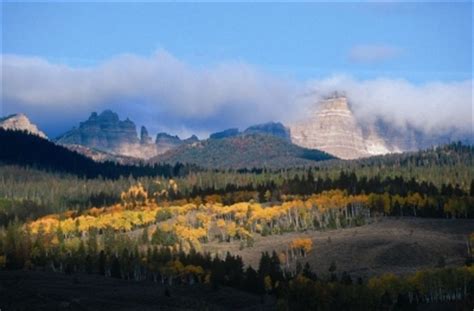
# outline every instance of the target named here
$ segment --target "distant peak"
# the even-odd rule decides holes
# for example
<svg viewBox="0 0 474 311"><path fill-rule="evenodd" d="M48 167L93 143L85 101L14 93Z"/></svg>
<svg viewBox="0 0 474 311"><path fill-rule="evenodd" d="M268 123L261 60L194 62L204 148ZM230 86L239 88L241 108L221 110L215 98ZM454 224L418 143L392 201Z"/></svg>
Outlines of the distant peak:
<svg viewBox="0 0 474 311"><path fill-rule="evenodd" d="M104 110L99 116L100 119L104 120L119 121L119 117L117 113L116 113L111 110L107 109L108 110Z"/></svg>
<svg viewBox="0 0 474 311"><path fill-rule="evenodd" d="M16 113L18 114L13 114L6 117L0 119L0 128L11 130L25 131L43 138L47 139L47 136L41 131L40 131L36 125L32 123L26 115L22 113Z"/></svg>

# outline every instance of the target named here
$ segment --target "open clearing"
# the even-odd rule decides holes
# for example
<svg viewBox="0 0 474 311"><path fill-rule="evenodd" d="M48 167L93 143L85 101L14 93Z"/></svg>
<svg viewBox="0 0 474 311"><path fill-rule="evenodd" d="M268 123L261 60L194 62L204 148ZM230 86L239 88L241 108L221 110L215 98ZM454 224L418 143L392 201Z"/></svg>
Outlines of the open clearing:
<svg viewBox="0 0 474 311"><path fill-rule="evenodd" d="M294 238L311 238L313 242L313 249L302 262L309 262L313 270L322 275L327 274L332 261L336 262L337 272L347 271L354 276L367 277L376 274L391 272L398 274L410 273L420 269L434 267L443 258L447 266L462 266L466 257L466 238L469 233L474 232L474 219L434 219L412 218L387 218L380 219L374 223L359 227L335 230L319 231L311 231L263 237L256 237L254 246L240 250L240 243L236 242L226 243L212 243L205 245L205 250L224 256L227 251L242 256L245 263L257 268L261 252L275 250L279 252L283 252Z"/></svg>

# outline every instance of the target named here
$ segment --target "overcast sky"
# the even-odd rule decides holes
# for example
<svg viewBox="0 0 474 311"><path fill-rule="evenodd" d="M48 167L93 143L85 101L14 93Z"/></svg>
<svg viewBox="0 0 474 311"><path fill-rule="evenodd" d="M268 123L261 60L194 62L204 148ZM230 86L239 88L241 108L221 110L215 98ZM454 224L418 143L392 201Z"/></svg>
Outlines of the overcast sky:
<svg viewBox="0 0 474 311"><path fill-rule="evenodd" d="M91 112L108 108L118 112L122 118L129 117L139 126L145 124L153 135L162 130L186 136L195 133L202 137L214 131L269 121L291 122L300 117L319 95L335 89L346 91L356 113L362 118L385 117L400 125L410 123L429 130L451 127L472 130L472 2L444 4L364 3L237 4L145 3L76 3L72 4L46 3L2 3L2 116L23 111L48 134L54 137L87 118Z"/></svg>

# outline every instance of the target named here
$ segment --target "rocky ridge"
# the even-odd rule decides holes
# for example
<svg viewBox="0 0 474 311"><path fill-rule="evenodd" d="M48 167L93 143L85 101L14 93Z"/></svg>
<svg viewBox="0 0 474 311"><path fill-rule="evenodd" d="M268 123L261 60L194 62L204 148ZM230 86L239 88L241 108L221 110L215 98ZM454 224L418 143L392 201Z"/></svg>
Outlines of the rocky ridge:
<svg viewBox="0 0 474 311"><path fill-rule="evenodd" d="M136 124L128 119L124 120L120 120L118 114L110 110L106 110L99 114L93 112L87 120L80 123L79 127L73 129L67 132L56 139L57 143L97 159L107 158L110 154L128 158L148 159L184 144L197 142L198 138L194 135L187 139L182 140L177 136L173 136L166 133L158 133L154 142L145 126L140 127L140 136L138 137ZM103 152L107 155L99 154L96 152Z"/></svg>

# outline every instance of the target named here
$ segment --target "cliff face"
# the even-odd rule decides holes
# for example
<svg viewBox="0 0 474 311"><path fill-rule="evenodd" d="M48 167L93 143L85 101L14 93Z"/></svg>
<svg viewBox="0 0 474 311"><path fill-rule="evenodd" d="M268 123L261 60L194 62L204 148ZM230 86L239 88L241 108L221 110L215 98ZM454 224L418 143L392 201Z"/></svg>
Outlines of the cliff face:
<svg viewBox="0 0 474 311"><path fill-rule="evenodd" d="M4 118L0 118L0 128L10 130L14 130L25 131L43 138L47 139L47 136L43 132L39 130L37 126L30 121L24 114L20 113L19 114L15 114L8 116Z"/></svg>
<svg viewBox="0 0 474 311"><path fill-rule="evenodd" d="M81 145L92 148L113 152L123 149L123 145L135 145L139 143L135 124L128 119L121 121L116 113L109 110L106 110L99 115L96 112L92 113L88 120L80 123L79 128L75 128L58 138L57 142L61 144L72 144Z"/></svg>
<svg viewBox="0 0 474 311"><path fill-rule="evenodd" d="M375 127L370 126L363 128L359 123L353 114L350 108L346 97L342 96L333 96L320 103L319 107L309 118L291 126L291 138L294 143L304 147L318 149L322 150L343 159L353 159L394 152L398 152L400 150L389 145L382 137Z"/></svg>
<svg viewBox="0 0 474 311"><path fill-rule="evenodd" d="M79 127L65 133L56 140L57 143L65 145L78 145L120 155L132 157L144 158L153 156L155 153L153 149L147 148L147 133L146 129L142 129L141 141L138 139L136 125L128 119L121 121L117 114L109 110L105 110L100 114L93 112L90 116L88 120L80 123Z"/></svg>
<svg viewBox="0 0 474 311"><path fill-rule="evenodd" d="M362 131L349 108L346 97L335 97L326 100L320 104L320 108L313 113L308 119L296 124L291 127L291 138L294 143L304 147L323 150L340 158L347 159L359 158L367 155L367 152L364 141Z"/></svg>
<svg viewBox="0 0 474 311"><path fill-rule="evenodd" d="M148 130L143 125L140 129L140 138L138 138L136 125L128 119L122 121L117 114L109 110L106 110L100 114L93 112L85 122L81 122L78 128L74 128L56 139L57 143L68 146L74 146L79 152L83 150L76 146L83 146L97 151L101 151L120 156L147 159L175 148L183 144L195 143L199 139L194 135L187 139L182 140L177 136L172 136L166 133L158 133L155 143L149 135Z"/></svg>

